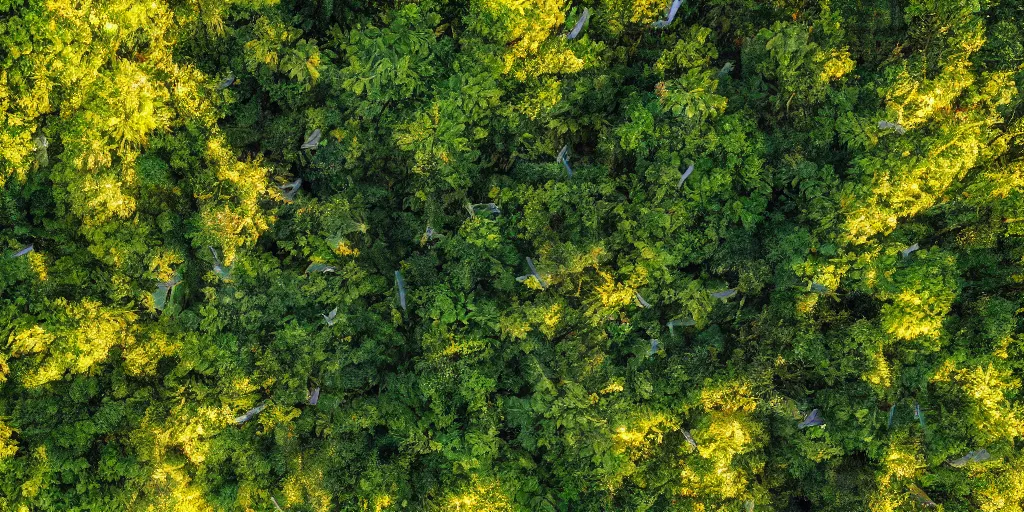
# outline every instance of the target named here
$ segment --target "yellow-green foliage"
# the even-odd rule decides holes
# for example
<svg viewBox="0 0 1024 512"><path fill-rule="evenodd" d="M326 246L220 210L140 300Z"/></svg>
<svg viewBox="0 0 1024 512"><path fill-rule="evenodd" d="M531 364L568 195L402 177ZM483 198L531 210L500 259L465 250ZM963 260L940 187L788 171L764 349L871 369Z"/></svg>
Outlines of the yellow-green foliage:
<svg viewBox="0 0 1024 512"><path fill-rule="evenodd" d="M670 0L414 0L409 2L234 0L0 0L0 511L519 511L911 511L933 500L942 511L1021 511L1024 490L1022 379L1024 375L1024 18L1016 2L940 0L684 0L669 23ZM591 16L575 38L567 38L586 8Z"/></svg>

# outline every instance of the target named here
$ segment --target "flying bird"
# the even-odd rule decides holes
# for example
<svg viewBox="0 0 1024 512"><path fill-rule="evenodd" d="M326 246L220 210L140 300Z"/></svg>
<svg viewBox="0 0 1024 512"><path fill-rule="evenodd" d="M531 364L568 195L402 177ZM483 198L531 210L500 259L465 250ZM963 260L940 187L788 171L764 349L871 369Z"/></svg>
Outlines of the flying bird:
<svg viewBox="0 0 1024 512"><path fill-rule="evenodd" d="M824 425L825 422L821 414L819 409L813 409L804 419L801 423L797 424L799 429L803 429L809 427Z"/></svg>
<svg viewBox="0 0 1024 512"><path fill-rule="evenodd" d="M695 166L691 163L682 175L677 185L677 189L681 188L684 183L693 171Z"/></svg>
<svg viewBox="0 0 1024 512"><path fill-rule="evenodd" d="M287 183L278 187L280 190L285 200L291 202L301 188L302 182L303 182L301 178L297 178L297 179L289 183Z"/></svg>
<svg viewBox="0 0 1024 512"><path fill-rule="evenodd" d="M34 251L34 244L29 244L20 250L14 253L10 258L17 258L28 254Z"/></svg>
<svg viewBox="0 0 1024 512"><path fill-rule="evenodd" d="M902 135L906 133L905 129L902 125L898 123L894 123L883 120L878 122L878 129L889 129L893 130L899 134Z"/></svg>
<svg viewBox="0 0 1024 512"><path fill-rule="evenodd" d="M336 272L336 268L330 265L322 263L310 263L307 267L305 271L306 274L315 273L331 273Z"/></svg>
<svg viewBox="0 0 1024 512"><path fill-rule="evenodd" d="M652 25L656 28L663 28L669 26L673 21L679 8L682 4L682 0L674 0L670 6L668 15L667 19L657 21Z"/></svg>
<svg viewBox="0 0 1024 512"><path fill-rule="evenodd" d="M181 280L177 273L175 273L170 280L158 284L156 289L152 294L155 310L162 311L165 307L171 291Z"/></svg>
<svg viewBox="0 0 1024 512"><path fill-rule="evenodd" d="M333 326L336 322L336 317L338 310L337 306L327 314L321 314L324 318L325 322L330 326Z"/></svg>
<svg viewBox="0 0 1024 512"><path fill-rule="evenodd" d="M573 171L571 167L568 162L569 145L565 145L561 150L558 155L556 159L557 162L562 164L565 168L569 177L573 177Z"/></svg>
<svg viewBox="0 0 1024 512"><path fill-rule="evenodd" d="M546 289L548 285L542 278L536 269L534 265L533 261L530 257L526 257L526 261L530 269L532 276L536 278L542 289Z"/></svg>
<svg viewBox="0 0 1024 512"><path fill-rule="evenodd" d="M397 287L397 291L399 303L404 312L407 310L406 298L406 294L405 283L401 272L396 270L395 272L395 276Z"/></svg>
<svg viewBox="0 0 1024 512"><path fill-rule="evenodd" d="M221 261L216 252L214 248L210 245L209 249L212 255L214 261L213 270L216 275L222 279L226 279L230 276L231 268L230 266L226 268L222 265Z"/></svg>
<svg viewBox="0 0 1024 512"><path fill-rule="evenodd" d="M261 412L267 407L267 403L263 403L251 409L244 414L235 418L234 422L237 426L245 423L249 421Z"/></svg>
<svg viewBox="0 0 1024 512"><path fill-rule="evenodd" d="M923 430L927 429L926 428L925 418L920 405L915 402L914 407L914 418L918 420L920 425Z"/></svg>
<svg viewBox="0 0 1024 512"><path fill-rule="evenodd" d="M960 458L948 462L950 465L957 468L963 467L973 462L983 462L988 460L992 457L986 449L981 449L974 451L972 451Z"/></svg>
<svg viewBox="0 0 1024 512"><path fill-rule="evenodd" d="M914 243L914 244L900 251L900 253L904 259L908 258L910 255L920 249L919 243Z"/></svg>
<svg viewBox="0 0 1024 512"><path fill-rule="evenodd" d="M936 507L937 505L924 491L914 484L910 483L907 487L912 496L924 507Z"/></svg>
<svg viewBox="0 0 1024 512"><path fill-rule="evenodd" d="M568 40L573 40L577 37L588 20L589 20L590 14L589 8L585 8L582 14L572 30L567 37Z"/></svg>
<svg viewBox="0 0 1024 512"><path fill-rule="evenodd" d="M470 211L471 216L475 216L478 212L480 213L487 212L493 215L500 215L501 211L499 207L494 203L479 203L477 204L472 204L468 205L469 213Z"/></svg>
<svg viewBox="0 0 1024 512"><path fill-rule="evenodd" d="M647 356L652 356L661 350L661 346L659 340L655 339L650 339L650 347L647 352Z"/></svg>
<svg viewBox="0 0 1024 512"><path fill-rule="evenodd" d="M670 330L670 334L674 336L674 328L677 327L688 326L692 326L696 325L695 320L689 317L682 317L674 319L667 322L666 325Z"/></svg>
<svg viewBox="0 0 1024 512"><path fill-rule="evenodd" d="M321 129L315 129L302 145L301 144L300 149L304 150L309 149L316 149L320 143L321 137Z"/></svg>
<svg viewBox="0 0 1024 512"><path fill-rule="evenodd" d="M685 429L682 429L683 436L687 442L694 450L698 450L698 446L696 442L689 431Z"/></svg>

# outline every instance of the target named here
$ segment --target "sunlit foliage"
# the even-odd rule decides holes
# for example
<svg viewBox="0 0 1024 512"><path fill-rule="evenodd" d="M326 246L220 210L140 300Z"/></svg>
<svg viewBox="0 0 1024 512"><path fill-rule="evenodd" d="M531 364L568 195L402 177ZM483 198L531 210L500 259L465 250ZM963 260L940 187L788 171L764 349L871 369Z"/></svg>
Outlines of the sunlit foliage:
<svg viewBox="0 0 1024 512"><path fill-rule="evenodd" d="M934 503L948 511L1021 511L1024 500L1024 364L1024 11L1012 0L712 0L683 2L671 18L671 1L427 0L398 3L271 0L0 0L0 511L550 511L910 511Z"/></svg>

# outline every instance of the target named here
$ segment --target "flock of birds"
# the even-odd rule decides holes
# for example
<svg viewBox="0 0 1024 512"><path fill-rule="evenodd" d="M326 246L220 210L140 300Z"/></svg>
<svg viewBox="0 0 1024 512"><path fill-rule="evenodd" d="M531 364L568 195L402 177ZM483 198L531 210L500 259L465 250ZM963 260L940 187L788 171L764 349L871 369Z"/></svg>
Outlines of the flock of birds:
<svg viewBox="0 0 1024 512"><path fill-rule="evenodd" d="M153 293L154 308L163 311L172 291L182 278L176 273L169 280L159 283ZM978 449L948 463L958 469L974 463L988 461L992 457L986 449ZM521 283L533 278L543 291L548 288L548 284L538 271L531 257L525 258L529 273L516 278ZM814 408L796 426L802 429L826 425L821 410ZM467 204L471 217L481 214L500 215L502 210L494 203ZM400 270L395 270L395 277L398 304L407 313L407 295L405 281ZM284 200L291 202L302 187L302 179L298 178L278 187ZM590 9L585 7L566 38L573 41L580 35L591 16ZM209 246L213 261L212 271L222 279L229 279L231 266L224 266L216 250ZM268 407L268 402L263 402L233 419L234 425L242 425L253 419ZM668 8L667 17L652 24L654 28L665 28L673 22L683 0L673 0ZM38 162L44 166L48 163L48 140L41 134L34 139ZM314 150L320 145L322 134L321 129L315 129L300 146L302 151ZM571 148L566 144L557 155L556 162L563 165L568 176L572 177L574 173L569 161ZM908 488L911 495L924 506L933 507L937 505L917 486L909 483ZM692 317L680 317L667 322L670 333L674 335L674 328L697 325ZM306 274L336 272L336 267L322 263L311 263L305 270ZM879 120L878 128L904 134L905 129L902 124ZM709 293L711 297L725 301L738 293L736 287ZM316 406L320 397L320 386L309 391L307 402L310 406ZM651 338L647 356L653 356L663 350L659 340ZM326 324L332 327L336 322L338 307L322 315ZM677 189L681 187L694 171L694 164L690 163L679 179ZM22 257L34 251L34 244L29 244L11 255L12 259ZM682 433L688 445L697 450L698 444L689 431L682 428ZM226 89L237 81L233 73L219 83L218 89ZM428 241L442 237L428 225L423 238ZM653 307L639 292L635 292L636 303L642 308ZM919 404L914 404L914 416L924 428L924 417ZM899 252L904 259L921 247L916 243ZM819 293L827 293L828 287L816 282L810 284L810 290ZM719 74L728 74L734 67L729 61L723 67ZM888 425L891 427L896 404L893 404L888 415ZM753 501L749 499L744 505L748 512L755 510ZM271 500L276 511L283 510L272 495Z"/></svg>

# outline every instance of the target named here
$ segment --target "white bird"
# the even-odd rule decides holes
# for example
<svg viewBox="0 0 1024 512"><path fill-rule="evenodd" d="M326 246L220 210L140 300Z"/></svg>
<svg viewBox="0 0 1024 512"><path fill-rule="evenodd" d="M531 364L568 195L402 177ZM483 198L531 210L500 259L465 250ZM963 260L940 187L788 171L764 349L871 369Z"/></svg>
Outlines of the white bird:
<svg viewBox="0 0 1024 512"><path fill-rule="evenodd" d="M573 177L573 171L571 167L568 162L569 145L565 145L560 151L556 159L557 162L563 164L566 170L569 177Z"/></svg>
<svg viewBox="0 0 1024 512"><path fill-rule="evenodd" d="M692 326L696 325L695 320L689 317L682 317L674 319L667 322L666 325L669 329L671 334L674 336L674 328L677 327L688 326Z"/></svg>
<svg viewBox="0 0 1024 512"><path fill-rule="evenodd" d="M901 135L906 133L905 128L899 123L894 123L882 120L883 121L879 121L878 126L879 129L891 129L895 131Z"/></svg>
<svg viewBox="0 0 1024 512"><path fill-rule="evenodd" d="M734 296L737 292L736 288L732 288L717 292L715 292L710 294L713 298L724 299Z"/></svg>
<svg viewBox="0 0 1024 512"><path fill-rule="evenodd" d="M244 414L235 418L233 422L237 425L244 424L261 412L267 407L267 403L263 403L251 409Z"/></svg>
<svg viewBox="0 0 1024 512"><path fill-rule="evenodd" d="M821 414L819 409L813 409L804 419L798 426L799 429L803 429L808 427L824 425L824 420Z"/></svg>
<svg viewBox="0 0 1024 512"><path fill-rule="evenodd" d="M321 137L321 129L315 129L307 139L301 146L300 149L304 150L309 149L316 149L320 143Z"/></svg>
<svg viewBox="0 0 1024 512"><path fill-rule="evenodd" d="M585 8L579 19L572 30L567 37L568 40L573 40L578 36L586 22L587 22L590 16L589 8Z"/></svg>
<svg viewBox="0 0 1024 512"><path fill-rule="evenodd" d="M494 203L480 203L476 204L472 204L468 205L469 213L470 211L471 216L475 216L478 212L482 213L484 212L488 212L493 215L500 215L501 211L499 207Z"/></svg>
<svg viewBox="0 0 1024 512"><path fill-rule="evenodd" d="M682 175L677 185L677 189L681 188L684 183L693 171L695 166L691 163Z"/></svg>
<svg viewBox="0 0 1024 512"><path fill-rule="evenodd" d="M689 431L685 429L682 429L682 432L687 442L694 450L698 450L698 446L696 442Z"/></svg>
<svg viewBox="0 0 1024 512"><path fill-rule="evenodd" d="M216 275L222 279L226 279L229 277L231 270L230 266L226 268L222 266L222 264L214 248L212 247L208 247L213 257L214 263L213 270Z"/></svg>
<svg viewBox="0 0 1024 512"><path fill-rule="evenodd" d="M175 273L170 280L158 284L156 289L152 295L154 302L154 308L159 311L162 311L165 307L170 293L173 289L181 280L179 276Z"/></svg>
<svg viewBox="0 0 1024 512"><path fill-rule="evenodd" d="M647 356L652 356L658 352L659 352L661 348L659 340L655 339L650 339L650 347L647 352Z"/></svg>
<svg viewBox="0 0 1024 512"><path fill-rule="evenodd" d="M668 15L667 19L657 21L652 25L656 28L662 28L666 27L672 23L675 17L678 10L682 3L682 0L674 0L670 6Z"/></svg>
<svg viewBox="0 0 1024 512"><path fill-rule="evenodd" d="M910 483L907 487L912 495L922 506L927 507L936 507L937 505L924 491L914 484Z"/></svg>
<svg viewBox="0 0 1024 512"><path fill-rule="evenodd" d="M950 465L958 468L963 467L972 462L981 462L989 460L992 457L986 449L980 449L978 450L969 452L969 453L962 457L949 462Z"/></svg>
<svg viewBox="0 0 1024 512"><path fill-rule="evenodd" d="M395 276L397 288L397 292L400 306L405 312L407 309L406 298L406 294L405 283L401 272L396 270L395 272Z"/></svg>
<svg viewBox="0 0 1024 512"><path fill-rule="evenodd" d="M333 326L336 322L336 317L338 310L337 306L327 314L322 314L326 322L329 326Z"/></svg>
<svg viewBox="0 0 1024 512"><path fill-rule="evenodd" d="M321 387L315 387L310 393L308 401L309 405L313 405L313 406L317 405L319 399Z"/></svg>
<svg viewBox="0 0 1024 512"><path fill-rule="evenodd" d="M34 244L29 244L29 245L14 253L10 258L17 258L28 254L34 251Z"/></svg>
<svg viewBox="0 0 1024 512"><path fill-rule="evenodd" d="M920 249L919 243L915 243L905 249L900 251L900 253L904 259L909 257L913 253Z"/></svg>
<svg viewBox="0 0 1024 512"><path fill-rule="evenodd" d="M285 184L278 187L281 191L283 196L286 201L292 201L298 192L301 188L302 182L302 178L298 178L291 182Z"/></svg>
<svg viewBox="0 0 1024 512"><path fill-rule="evenodd" d="M322 263L310 263L305 271L306 274L313 273L332 273L336 271L336 267Z"/></svg>
<svg viewBox="0 0 1024 512"><path fill-rule="evenodd" d="M542 278L536 269L533 262L531 258L527 257L526 261L530 269L532 276L536 278L542 289L546 289L548 285Z"/></svg>

